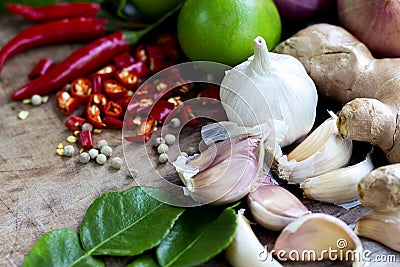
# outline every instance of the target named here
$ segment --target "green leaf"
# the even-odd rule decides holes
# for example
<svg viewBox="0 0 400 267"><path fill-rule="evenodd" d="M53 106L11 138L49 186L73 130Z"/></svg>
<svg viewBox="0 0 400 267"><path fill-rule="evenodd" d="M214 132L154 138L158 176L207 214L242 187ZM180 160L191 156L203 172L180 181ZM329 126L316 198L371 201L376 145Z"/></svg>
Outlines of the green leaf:
<svg viewBox="0 0 400 267"><path fill-rule="evenodd" d="M148 254L143 254L134 260L134 261L127 265L127 267L159 267L159 266L154 260L152 256Z"/></svg>
<svg viewBox="0 0 400 267"><path fill-rule="evenodd" d="M34 245L22 264L23 267L33 266L31 267L44 266L48 267L55 266L53 267L74 266L85 266L90 267L105 266L102 262L86 254L84 250L81 248L78 235L76 232L69 229L61 228L63 229L58 229L45 233Z"/></svg>
<svg viewBox="0 0 400 267"><path fill-rule="evenodd" d="M152 195L158 193L161 189L147 187L145 192L141 187L136 186L127 190L119 192L110 192L105 194L94 201L87 211L81 225L81 240L83 247L89 254L98 255L127 256L134 256L158 245L171 228L178 217L183 213L184 209L171 206L163 203L150 196L147 191L153 191Z"/></svg>
<svg viewBox="0 0 400 267"><path fill-rule="evenodd" d="M216 207L203 206L205 207L187 209L183 215L179 219L166 237L156 249L158 261L161 266L172 266L176 267L183 266L194 266L205 262L218 254L232 242L236 232L237 226L237 218L235 212L231 207L224 210L222 213L217 211Z"/></svg>

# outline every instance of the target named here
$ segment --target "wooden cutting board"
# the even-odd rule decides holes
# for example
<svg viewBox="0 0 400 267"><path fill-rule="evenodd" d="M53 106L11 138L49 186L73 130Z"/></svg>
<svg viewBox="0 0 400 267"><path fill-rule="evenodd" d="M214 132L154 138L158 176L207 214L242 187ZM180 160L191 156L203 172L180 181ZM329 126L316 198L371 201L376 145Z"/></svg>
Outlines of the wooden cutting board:
<svg viewBox="0 0 400 267"><path fill-rule="evenodd" d="M28 81L27 77L30 71L41 58L49 58L58 63L82 44L73 45L62 45L30 50L14 57L6 63L0 75L0 266L20 266L32 246L44 233L57 228L67 227L77 231L85 212L94 199L106 192L127 188L135 184L133 180L127 176L128 170L126 166L117 171L110 168L110 163L100 166L93 162L85 165L79 163L77 157L68 158L55 155L56 146L61 142L67 144L66 139L70 132L63 125L65 118L57 109L55 103L55 96L51 95L48 103L36 107L11 101L10 94ZM367 212L367 208L359 207L347 210L337 206L304 200L311 211L327 213L338 217L353 227L356 218ZM0 21L0 48L4 45L9 39L31 24L14 16L1 16ZM124 157L120 130L107 130L94 136L95 141L105 138L113 149L116 156ZM372 241L362 239L364 248L369 250L375 255L396 255L397 263L389 263L378 265L374 263L369 266L399 266L400 254L386 248ZM271 248L278 233L264 230L256 224L254 228L263 244ZM139 170L139 175L145 175L153 166L140 159L141 155L128 166ZM293 263L283 263L284 266L343 266L343 263L322 262L305 264ZM187 144L199 142L198 132L194 131L186 134L182 142ZM228 266L222 254L202 266ZM117 260L105 258L108 266L124 266L130 259L126 258ZM19 120L17 116L20 110L29 111L30 115L26 120ZM173 173L172 165L163 166L163 173Z"/></svg>

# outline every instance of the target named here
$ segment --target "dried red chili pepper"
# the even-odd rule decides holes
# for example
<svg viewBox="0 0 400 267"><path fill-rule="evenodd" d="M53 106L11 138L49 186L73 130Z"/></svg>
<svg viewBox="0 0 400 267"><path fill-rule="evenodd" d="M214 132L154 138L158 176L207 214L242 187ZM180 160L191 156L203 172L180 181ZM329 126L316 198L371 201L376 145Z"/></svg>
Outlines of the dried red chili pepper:
<svg viewBox="0 0 400 267"><path fill-rule="evenodd" d="M127 93L127 88L116 81L111 79L107 80L106 79L103 83L103 89L108 98L115 101L124 97Z"/></svg>
<svg viewBox="0 0 400 267"><path fill-rule="evenodd" d="M92 136L92 132L90 131L82 131L78 133L78 139L81 147L85 149L90 149L94 147L94 144Z"/></svg>
<svg viewBox="0 0 400 267"><path fill-rule="evenodd" d="M135 62L135 59L127 52L125 52L121 54L114 57L113 61L117 69L118 68L123 68L130 65Z"/></svg>
<svg viewBox="0 0 400 267"><path fill-rule="evenodd" d="M60 110L64 115L68 115L72 113L79 105L79 101L75 98L71 97L71 96L63 87L63 89L59 91L57 98L57 103Z"/></svg>
<svg viewBox="0 0 400 267"><path fill-rule="evenodd" d="M76 42L81 42L90 41L105 35L106 31L105 24L106 20L99 18L73 18L69 19L65 19L32 26L22 31L11 39L9 42L4 45L0 52L0 70L4 63L12 56L23 51L40 46Z"/></svg>
<svg viewBox="0 0 400 267"><path fill-rule="evenodd" d="M103 121L106 125L106 128L113 129L121 129L123 126L123 121L114 117L110 116L105 116L103 120Z"/></svg>
<svg viewBox="0 0 400 267"><path fill-rule="evenodd" d="M155 119L159 124L163 124L165 120L175 107L175 105L165 100L160 100L156 102L156 103L152 108L150 112L150 115L155 118Z"/></svg>
<svg viewBox="0 0 400 267"><path fill-rule="evenodd" d="M81 103L85 103L88 101L93 90L93 86L91 80L85 77L79 77L72 82L70 88L70 92L71 96L75 98Z"/></svg>
<svg viewBox="0 0 400 267"><path fill-rule="evenodd" d="M118 70L116 73L116 78L119 84L123 85L125 88L129 90L136 89L137 86L139 82L139 78L137 74L133 72L126 68L125 68Z"/></svg>
<svg viewBox="0 0 400 267"><path fill-rule="evenodd" d="M126 141L133 142L146 142L150 139L154 129L155 123L155 119L152 117L148 117L146 118L142 118L141 122L138 128L136 135L132 136L126 136L124 137Z"/></svg>
<svg viewBox="0 0 400 267"><path fill-rule="evenodd" d="M116 67L113 65L108 65L104 67L97 71L96 71L95 75L97 75L101 77L103 79L109 79L114 77L116 71Z"/></svg>
<svg viewBox="0 0 400 267"><path fill-rule="evenodd" d="M45 73L56 65L55 62L49 59L45 58L42 58L32 70L28 76L29 79L32 80L45 74Z"/></svg>
<svg viewBox="0 0 400 267"><path fill-rule="evenodd" d="M100 4L94 3L63 3L53 4L35 7L21 4L17 4L9 3L4 6L11 13L24 17L24 18L33 22L42 22L60 19L64 18L79 17L95 17L99 12L101 8Z"/></svg>
<svg viewBox="0 0 400 267"><path fill-rule="evenodd" d="M109 116L117 118L121 116L123 112L123 110L121 106L113 101L108 101L108 102L105 108L104 112L106 116Z"/></svg>
<svg viewBox="0 0 400 267"><path fill-rule="evenodd" d="M86 123L86 119L78 116L70 116L65 122L64 124L70 131L74 131L81 130L82 125L85 123Z"/></svg>

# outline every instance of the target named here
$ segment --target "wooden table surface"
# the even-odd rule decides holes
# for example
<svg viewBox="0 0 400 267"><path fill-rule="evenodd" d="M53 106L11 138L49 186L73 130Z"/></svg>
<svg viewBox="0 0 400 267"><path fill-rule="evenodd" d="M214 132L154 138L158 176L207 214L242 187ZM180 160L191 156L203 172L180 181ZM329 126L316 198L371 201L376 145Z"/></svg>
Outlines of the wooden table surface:
<svg viewBox="0 0 400 267"><path fill-rule="evenodd" d="M12 101L10 97L11 93L28 81L27 76L39 59L46 57L59 62L82 44L62 45L30 50L14 57L6 63L0 75L0 266L20 266L24 258L38 238L45 233L53 229L65 227L77 230L85 212L94 199L106 192L130 187L134 184L133 180L127 177L127 166L118 171L112 170L108 161L103 167L91 162L85 165L79 163L77 157L70 158L57 156L54 151L60 142L66 143L66 139L70 132L63 125L65 118L57 109L55 103L55 96L51 95L48 103L36 107ZM360 206L347 211L340 207L302 199L312 212L324 212L338 217L353 227L356 218L367 212L366 208ZM4 45L9 39L30 24L19 18L12 16L0 16L0 48ZM400 254L370 240L362 239L364 248L370 250L373 255L396 255L397 263L372 263L368 266L399 266ZM115 155L124 157L120 130L107 130L94 136L95 140L106 139L112 147ZM261 241L270 248L278 233L266 231L255 224L254 228ZM284 263L283 266L344 266L344 263ZM221 255L203 266L228 266ZM107 266L123 266L129 259L117 260L105 259ZM17 116L20 110L28 110L30 114L27 120L19 120ZM141 164L138 159L139 176L153 166ZM198 133L194 132L187 138L188 142L199 140ZM173 172L172 166L167 165L162 173Z"/></svg>

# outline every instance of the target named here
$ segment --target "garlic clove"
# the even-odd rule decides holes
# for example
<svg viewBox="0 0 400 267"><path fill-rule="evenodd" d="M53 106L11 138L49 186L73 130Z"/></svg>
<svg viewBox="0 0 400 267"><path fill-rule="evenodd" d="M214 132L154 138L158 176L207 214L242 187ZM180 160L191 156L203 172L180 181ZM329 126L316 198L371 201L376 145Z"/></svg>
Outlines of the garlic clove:
<svg viewBox="0 0 400 267"><path fill-rule="evenodd" d="M320 125L308 136L292 151L287 156L277 155L272 167L272 171L279 177L286 180L290 183L301 183L307 178L323 174L345 166L349 163L352 153L353 147L351 139L343 139L341 135L338 132L336 125L336 114L331 114L332 116Z"/></svg>
<svg viewBox="0 0 400 267"><path fill-rule="evenodd" d="M227 157L216 164L212 163L209 167L201 171L186 163L186 160L179 157L174 165L180 177L194 200L203 203L211 203L215 205L222 205L236 201L245 196L250 190L254 182L257 178L259 169L258 148L260 141L258 138L247 138L236 143L231 153ZM218 162L221 158L218 154L216 158Z"/></svg>
<svg viewBox="0 0 400 267"><path fill-rule="evenodd" d="M323 202L341 204L357 200L358 196L357 186L359 181L365 176L369 174L374 168L370 155L368 155L365 160L354 165L338 169L319 176L308 178L299 185L303 190L304 197L316 200Z"/></svg>
<svg viewBox="0 0 400 267"><path fill-rule="evenodd" d="M361 241L349 226L344 222L334 216L322 213L315 213L300 217L292 222L283 229L276 241L274 247L274 253L278 254L280 258L284 258L289 260L304 261L314 261L323 259L338 260L349 260L353 261L353 266L362 266L363 257L362 256L363 250Z"/></svg>
<svg viewBox="0 0 400 267"><path fill-rule="evenodd" d="M374 240L396 251L400 252L400 211L386 212L384 213L380 212L375 211L363 216L358 219L356 224L355 233L360 236Z"/></svg>
<svg viewBox="0 0 400 267"><path fill-rule="evenodd" d="M272 184L263 184L253 191L249 193L247 199L249 208L256 222L265 228L276 231L280 231L288 224L297 218L298 218L306 214L312 213L301 203L301 201L290 192L281 186Z"/></svg>
<svg viewBox="0 0 400 267"><path fill-rule="evenodd" d="M363 205L367 207L380 212L391 211L396 211L400 210L400 164L390 164L392 165L383 166L376 169L372 171L366 176L362 178L358 184L358 190L360 201Z"/></svg>
<svg viewBox="0 0 400 267"><path fill-rule="evenodd" d="M237 223L238 221L237 231L235 237L233 241L225 251L225 256L229 263L234 267L256 267L260 266L269 267L276 267L283 266L273 258L271 253L267 251L264 247L260 242L252 230L248 220L243 214L245 210L239 210L237 216Z"/></svg>

